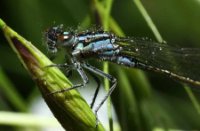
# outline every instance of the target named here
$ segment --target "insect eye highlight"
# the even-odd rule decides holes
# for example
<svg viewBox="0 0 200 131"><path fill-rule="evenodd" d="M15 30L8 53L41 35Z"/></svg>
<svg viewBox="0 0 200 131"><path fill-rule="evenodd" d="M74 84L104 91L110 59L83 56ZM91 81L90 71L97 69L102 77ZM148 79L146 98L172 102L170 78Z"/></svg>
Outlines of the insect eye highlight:
<svg viewBox="0 0 200 131"><path fill-rule="evenodd" d="M65 41L67 41L71 39L73 35L71 34L73 33L67 32L63 32L63 37Z"/></svg>
<svg viewBox="0 0 200 131"><path fill-rule="evenodd" d="M75 36L74 32L69 32L65 31L67 32L63 32L63 39L62 43L63 41L63 46L72 46L74 42L75 43L76 42L75 37Z"/></svg>

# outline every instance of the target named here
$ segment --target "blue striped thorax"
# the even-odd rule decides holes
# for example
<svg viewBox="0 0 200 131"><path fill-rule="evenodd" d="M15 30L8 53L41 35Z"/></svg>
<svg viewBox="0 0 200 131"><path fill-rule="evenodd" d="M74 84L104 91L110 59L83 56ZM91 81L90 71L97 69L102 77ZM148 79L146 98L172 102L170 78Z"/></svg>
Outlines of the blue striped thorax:
<svg viewBox="0 0 200 131"><path fill-rule="evenodd" d="M63 26L61 25L59 26L53 27L48 29L46 32L46 37L47 43L46 41L49 51L52 53L56 53L58 49L58 48L62 47L71 49L72 50L71 54L75 56L82 54L82 56L86 55L87 54L98 54L100 57L105 55L106 56L110 56L119 53L119 47L116 43L115 45L115 35L112 34L108 32L100 31L95 31L97 32L91 31L83 31L78 33L70 32L63 31Z"/></svg>

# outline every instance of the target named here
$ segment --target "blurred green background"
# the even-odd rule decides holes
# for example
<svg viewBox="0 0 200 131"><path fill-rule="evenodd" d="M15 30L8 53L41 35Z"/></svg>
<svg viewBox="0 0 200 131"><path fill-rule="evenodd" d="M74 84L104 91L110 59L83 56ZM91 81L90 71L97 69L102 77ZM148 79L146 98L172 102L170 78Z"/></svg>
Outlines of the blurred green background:
<svg viewBox="0 0 200 131"><path fill-rule="evenodd" d="M200 130L200 114L198 104L193 104L197 101L191 100L191 94L179 83L158 74L147 72L143 72L136 69L130 69L109 64L114 68L110 69L110 74L118 78L119 83L117 88L112 95L112 99L120 126L123 131L140 130L138 131L159 130ZM96 8L92 0L62 0L58 1L54 0L14 0L0 0L0 17L11 27L45 53L48 54L43 41L43 31L52 25L63 24L67 27L71 27L75 29L79 27L86 28L99 24ZM196 0L169 0L165 1L155 0L148 1L142 0L143 4L165 41L172 46L189 47L200 47L200 1ZM28 112L30 104L36 97L40 97L40 93L29 75L20 63L17 57L8 45L1 31L0 36L0 111ZM130 0L114 0L110 15L118 24L126 36L143 37L148 37L156 41L154 36L134 2ZM200 98L200 88L192 88L193 95L199 100ZM15 126L6 126L0 124L0 130L16 130ZM102 68L102 62L96 62L95 60L90 62L97 67Z"/></svg>

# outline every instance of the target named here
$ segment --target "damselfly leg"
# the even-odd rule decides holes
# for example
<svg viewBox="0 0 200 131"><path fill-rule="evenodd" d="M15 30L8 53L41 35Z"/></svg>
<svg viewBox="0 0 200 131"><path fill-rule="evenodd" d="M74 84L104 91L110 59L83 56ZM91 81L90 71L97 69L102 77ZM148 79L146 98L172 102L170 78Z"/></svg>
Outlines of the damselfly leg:
<svg viewBox="0 0 200 131"><path fill-rule="evenodd" d="M56 67L60 69L64 69L64 72L68 78L72 73L73 67L74 69L73 65L69 65L68 63L63 63L65 64L53 64L46 66L46 68L51 67Z"/></svg>
<svg viewBox="0 0 200 131"><path fill-rule="evenodd" d="M92 101L90 105L91 109L92 109L96 100L100 87L101 83L98 77L94 74L92 73L94 72L88 72L93 78L97 84L97 86L95 92L93 96Z"/></svg>
<svg viewBox="0 0 200 131"><path fill-rule="evenodd" d="M82 68L82 67L86 69L92 73L96 74L104 78L107 78L111 83L112 84L111 87L108 92L104 97L99 104L95 109L96 123L96 127L98 124L98 117L97 113L98 111L110 95L111 95L117 84L117 79L112 76L108 74L107 74L100 70L86 63L84 63L74 62L73 64L77 65L75 66L73 65L81 77L83 82L84 83L73 85L72 87L61 90L56 91L52 92L49 94L47 95L53 95L53 94L66 92L77 88L85 86L89 81L87 76ZM92 108L96 99L97 95L99 91L100 86L100 82L96 76L94 75L92 75L97 83L98 85L93 98L92 100L91 107ZM62 67L67 67L70 65L66 64L53 64L46 67L58 67L64 68Z"/></svg>
<svg viewBox="0 0 200 131"><path fill-rule="evenodd" d="M81 77L83 82L80 84L73 85L72 87L61 90L55 91L48 94L49 95L55 94L58 93L66 92L80 87L84 87L89 81L87 76L81 66L79 62L77 62L73 61L73 65L63 64L55 64L47 66L48 67L57 67L59 68L70 67L70 69L74 69L78 72Z"/></svg>
<svg viewBox="0 0 200 131"><path fill-rule="evenodd" d="M111 94L112 94L113 90L116 88L117 82L116 78L115 78L112 76L108 74L107 74L100 70L88 64L84 63L81 65L86 69L98 75L108 79L111 83L112 84L111 87L108 92L104 97L100 103L95 109L96 120L98 123L98 118L97 113L100 108Z"/></svg>

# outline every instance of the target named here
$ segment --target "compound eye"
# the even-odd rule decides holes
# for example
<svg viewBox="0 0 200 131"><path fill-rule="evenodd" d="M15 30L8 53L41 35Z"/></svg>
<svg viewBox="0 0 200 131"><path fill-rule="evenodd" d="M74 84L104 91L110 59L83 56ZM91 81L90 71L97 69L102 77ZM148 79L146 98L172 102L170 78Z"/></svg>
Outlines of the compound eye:
<svg viewBox="0 0 200 131"><path fill-rule="evenodd" d="M45 34L47 47L50 52L55 53L57 51L56 46L57 40L57 36L55 28L53 27L54 28L50 28L46 30Z"/></svg>
<svg viewBox="0 0 200 131"><path fill-rule="evenodd" d="M62 30L62 26L57 26L53 27L52 27L48 29L47 29L46 33L46 37L51 40L55 42L57 42L57 41L59 37L63 32Z"/></svg>
<svg viewBox="0 0 200 131"><path fill-rule="evenodd" d="M45 33L45 36L47 40L47 44L50 40L52 42L56 42L57 41L57 37L54 29L52 28L48 29L47 30Z"/></svg>

